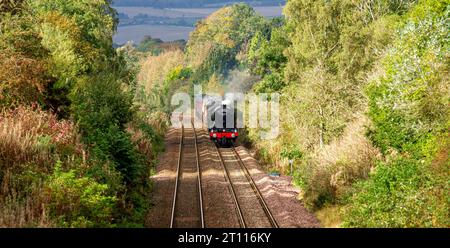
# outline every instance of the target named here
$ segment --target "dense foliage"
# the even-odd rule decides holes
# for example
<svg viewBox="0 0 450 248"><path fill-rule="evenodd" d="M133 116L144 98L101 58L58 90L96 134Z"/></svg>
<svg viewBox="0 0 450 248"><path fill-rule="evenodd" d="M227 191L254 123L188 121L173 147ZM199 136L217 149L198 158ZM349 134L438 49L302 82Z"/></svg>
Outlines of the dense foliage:
<svg viewBox="0 0 450 248"><path fill-rule="evenodd" d="M357 192L347 200L351 203L344 223L349 226L402 226L417 227L448 226L450 223L448 193L449 189L448 137L449 123L449 61L450 43L449 26L450 8L449 1L422 1L409 12L383 62L384 74L375 79L369 86L367 92L369 99L369 115L373 124L368 133L369 137L390 160L379 163L373 176L367 181L359 183L356 188Z"/></svg>
<svg viewBox="0 0 450 248"><path fill-rule="evenodd" d="M449 54L450 0L393 1L349 0L337 1L289 0L285 8L285 17L268 20L257 14L248 4L228 5L198 23L186 45L180 42L168 43L149 37L136 46L129 44L115 51L111 39L117 24L116 15L108 0L101 0L88 4L83 1L35 0L29 5L17 0L0 6L0 184L0 226L86 226L131 225L142 223L148 203L146 196L150 190L148 177L161 146L161 136L167 129L168 117L173 107L170 103L171 96L179 91L192 93L193 85L200 84L217 93L240 90L262 93L281 92L281 135L274 140L261 140L258 129L250 129L241 137L243 142L253 145L261 162L271 171L290 172L289 161L293 161L292 175L296 184L302 188L301 199L308 208L329 219L337 220L333 225L353 227L446 227L450 225L449 178Z"/></svg>
<svg viewBox="0 0 450 248"><path fill-rule="evenodd" d="M9 189L0 192L0 226L87 226L142 225L148 208L149 180L150 167L154 165L155 154L150 155L137 137L144 136L149 140L148 147L159 139L144 117L137 116L133 102L133 90L137 72L127 62L125 57L114 50L112 40L117 24L116 12L111 7L111 0L102 0L93 2L36 0L32 1L8 1L6 6L1 5L0 22L0 106L1 110L0 121L1 138L0 183ZM13 156L21 156L22 160L16 160Z"/></svg>
<svg viewBox="0 0 450 248"><path fill-rule="evenodd" d="M243 50L255 33L265 31L266 33L269 26L266 20L255 12L250 6L243 4L237 4L220 9L204 20L198 23L195 30L191 34L187 47L188 65L194 70L193 79L196 83L206 82L214 74L224 75L230 70L237 67L239 63L237 55Z"/></svg>

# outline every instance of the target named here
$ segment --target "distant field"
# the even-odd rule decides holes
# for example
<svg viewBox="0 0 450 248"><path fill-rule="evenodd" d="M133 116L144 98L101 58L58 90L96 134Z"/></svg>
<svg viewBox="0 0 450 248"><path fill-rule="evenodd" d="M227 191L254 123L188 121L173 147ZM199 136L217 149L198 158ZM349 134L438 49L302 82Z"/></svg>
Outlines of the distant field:
<svg viewBox="0 0 450 248"><path fill-rule="evenodd" d="M135 25L133 26L126 26L118 27L118 33L114 37L114 42L118 44L123 44L129 41L135 41L133 42L138 43L143 39L145 35L149 35L155 38L159 38L165 41L171 41L176 40L183 39L187 40L189 37L189 33L194 29L190 27L173 26L151 25Z"/></svg>
<svg viewBox="0 0 450 248"><path fill-rule="evenodd" d="M209 15L219 8L200 8L178 9L160 9L149 7L116 7L118 12L127 14L131 18L139 14L146 14L150 16L165 17L175 18L180 17L205 17ZM267 17L280 16L282 15L282 6L269 6L265 7L254 7L255 10L262 15Z"/></svg>
<svg viewBox="0 0 450 248"><path fill-rule="evenodd" d="M192 27L188 27L164 25L152 25L147 25L118 26L118 34L114 36L114 42L118 44L123 44L129 41L133 41L138 44L143 39L145 35L149 35L155 38L159 38L165 41L170 41L182 39L188 40L189 34L193 29ZM206 17L218 9L219 8L198 8L176 9L160 9L149 7L116 7L118 12L126 14L131 18L132 18L139 14L145 14L156 17L181 18L183 17L188 18L204 18ZM254 7L257 12L266 17L282 16L282 6L272 6L270 7Z"/></svg>
<svg viewBox="0 0 450 248"><path fill-rule="evenodd" d="M184 12L180 9L182 11L177 10L167 9L160 9L149 7L115 7L115 8L119 13L123 13L127 14L130 18L134 17L139 14L146 14L150 16L161 17L177 18L178 17L202 17L205 15L200 15L196 13L192 13Z"/></svg>
<svg viewBox="0 0 450 248"><path fill-rule="evenodd" d="M173 8L175 9L168 9L176 12L183 13L187 15L195 15L195 17L199 16L200 17L206 17L218 9L216 8L199 8L181 9L177 9ZM283 6L265 6L263 7L254 7L255 10L260 14L266 17L282 16L282 12Z"/></svg>

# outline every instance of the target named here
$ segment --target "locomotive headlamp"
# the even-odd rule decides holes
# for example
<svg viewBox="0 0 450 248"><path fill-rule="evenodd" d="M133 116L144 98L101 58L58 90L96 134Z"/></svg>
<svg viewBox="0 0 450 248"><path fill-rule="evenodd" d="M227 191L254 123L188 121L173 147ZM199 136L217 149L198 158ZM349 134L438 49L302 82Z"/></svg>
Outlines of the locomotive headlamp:
<svg viewBox="0 0 450 248"><path fill-rule="evenodd" d="M232 135L232 138L235 138L236 134L235 136L235 133L232 133L231 137Z"/></svg>
<svg viewBox="0 0 450 248"><path fill-rule="evenodd" d="M215 132L213 135L213 138L217 138L217 134Z"/></svg>

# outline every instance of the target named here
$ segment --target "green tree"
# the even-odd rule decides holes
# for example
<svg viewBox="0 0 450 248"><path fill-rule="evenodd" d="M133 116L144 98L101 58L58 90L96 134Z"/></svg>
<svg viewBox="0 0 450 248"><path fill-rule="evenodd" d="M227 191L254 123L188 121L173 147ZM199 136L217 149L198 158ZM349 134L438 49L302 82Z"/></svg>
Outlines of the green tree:
<svg viewBox="0 0 450 248"><path fill-rule="evenodd" d="M117 24L116 13L110 6L110 0L96 1L92 3L87 3L83 1L45 0L37 0L31 2L31 7L34 13L40 20L40 25L39 30L43 38L43 45L51 52L53 61L52 74L58 78L58 87L71 87L76 81L79 76L88 73L95 73L102 69L102 64L107 64L111 59L115 57L115 52L112 46L112 37L116 29Z"/></svg>
<svg viewBox="0 0 450 248"><path fill-rule="evenodd" d="M304 140L307 147L320 146L341 135L343 129L352 118L354 113L364 108L364 99L361 88L365 83L365 77L390 39L389 33L393 30L393 23L390 19L386 20L383 16L402 11L404 7L409 5L410 1L400 1L396 4L391 4L387 1L327 1L293 0L288 2L285 11L288 24L292 31L289 36L293 44L287 50L288 61L285 73L286 79L291 86L288 90L289 94L286 102L296 104L293 118L301 118L299 128L309 135ZM289 103L286 108L291 109Z"/></svg>
<svg viewBox="0 0 450 248"><path fill-rule="evenodd" d="M200 21L192 33L187 46L187 56L190 67L194 69L193 80L197 82L207 82L214 73L224 74L238 65L237 55L248 43L253 36L259 31L268 29L268 24L266 20L255 12L249 5L243 4L235 4L223 8L217 11L204 20Z"/></svg>
<svg viewBox="0 0 450 248"><path fill-rule="evenodd" d="M357 190L348 200L350 204L346 213L345 226L422 227L449 226L449 203L448 199L449 175L448 148L449 112L448 107L450 94L448 73L450 63L448 54L450 53L449 32L450 2L446 0L423 0L406 14L406 19L382 63L384 73L371 82L367 90L369 101L369 115L373 124L369 132L369 136L375 145L390 159L380 163L369 180L358 184Z"/></svg>
<svg viewBox="0 0 450 248"><path fill-rule="evenodd" d="M283 24L283 20L272 20L272 28L270 32L270 36L267 38L261 31L256 33L250 42L248 54L246 61L248 67L252 73L262 77L262 80L254 86L254 92L261 93L280 92L286 85L284 78L284 73L287 61L287 58L283 52L290 46L290 42L286 34L288 31L288 27Z"/></svg>

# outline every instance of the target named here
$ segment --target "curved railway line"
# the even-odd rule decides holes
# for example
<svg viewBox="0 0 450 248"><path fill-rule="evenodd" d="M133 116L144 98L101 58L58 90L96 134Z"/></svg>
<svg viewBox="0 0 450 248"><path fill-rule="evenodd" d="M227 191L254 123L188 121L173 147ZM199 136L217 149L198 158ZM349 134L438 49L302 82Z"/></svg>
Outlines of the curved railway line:
<svg viewBox="0 0 450 248"><path fill-rule="evenodd" d="M170 228L205 228L205 219L202 190L202 170L199 159L199 153L197 135L195 128L181 128L175 186L173 195ZM278 228L278 225L269 208L246 166L235 148L220 148L215 146L218 157L234 204L239 222L240 228L255 227L267 227Z"/></svg>

